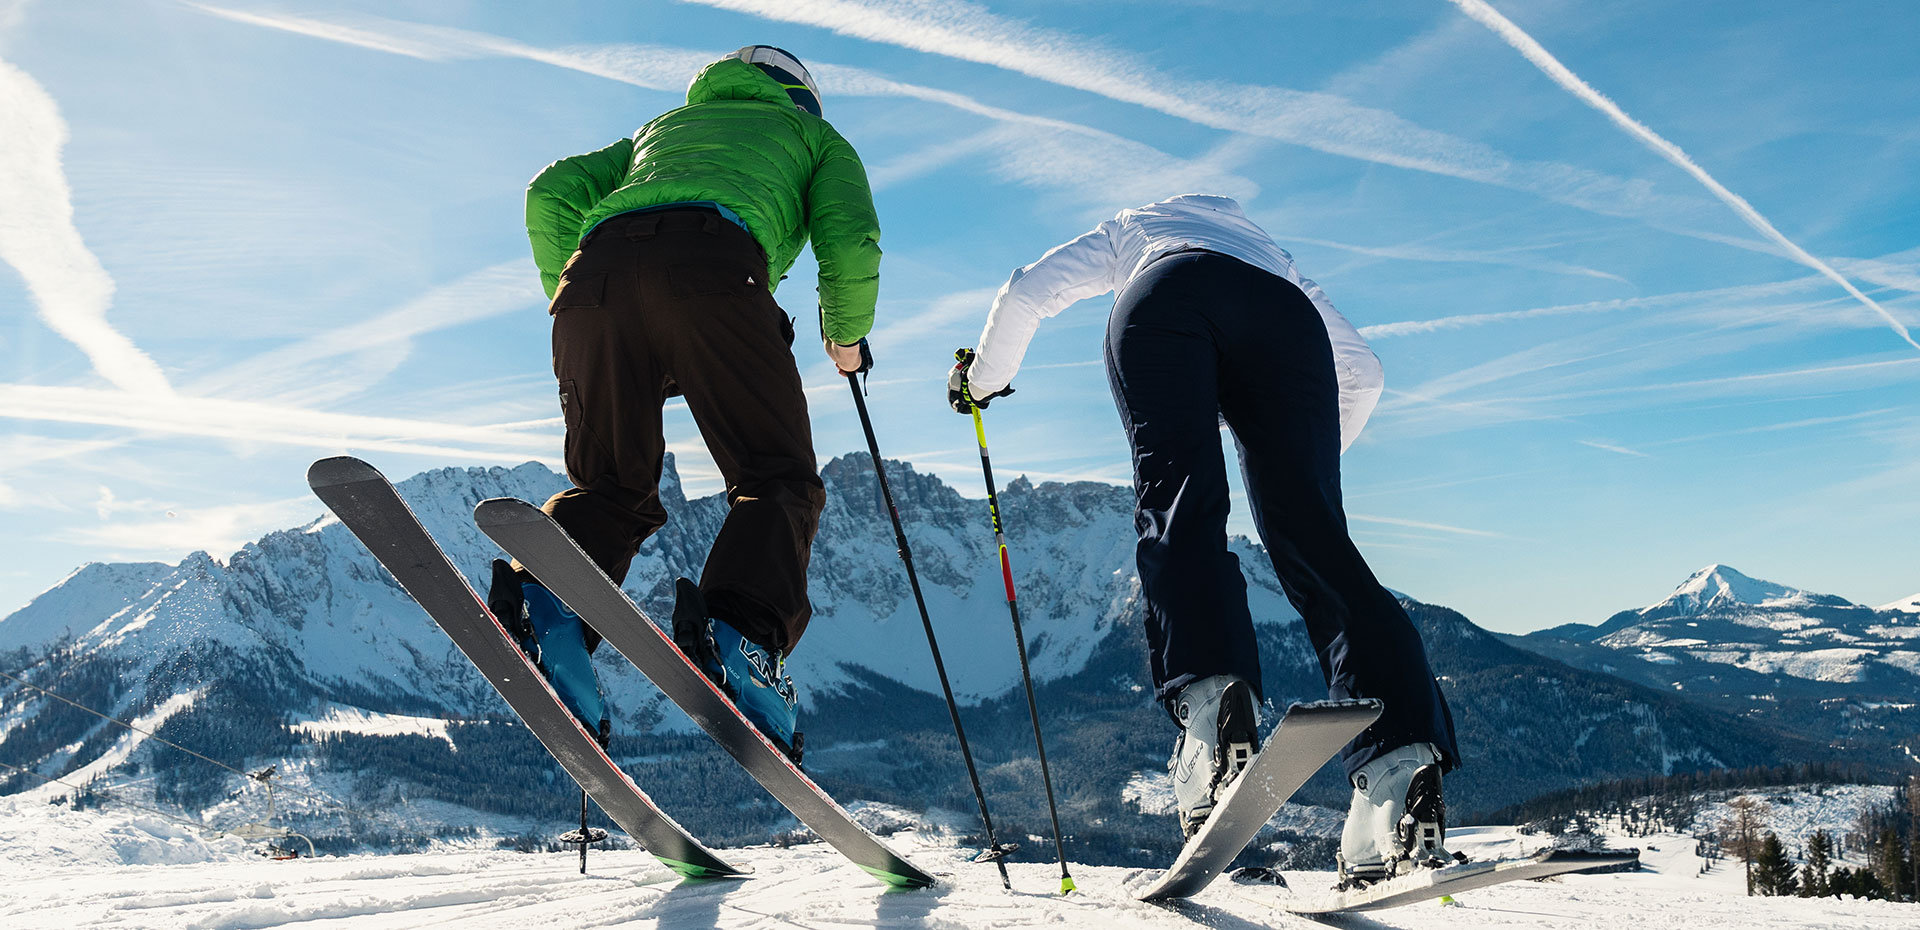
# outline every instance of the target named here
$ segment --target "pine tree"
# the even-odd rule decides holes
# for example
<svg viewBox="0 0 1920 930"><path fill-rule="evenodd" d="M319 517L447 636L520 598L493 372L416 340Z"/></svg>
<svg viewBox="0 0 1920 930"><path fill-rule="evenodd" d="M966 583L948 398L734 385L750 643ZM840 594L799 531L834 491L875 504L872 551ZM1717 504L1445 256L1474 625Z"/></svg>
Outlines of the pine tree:
<svg viewBox="0 0 1920 930"><path fill-rule="evenodd" d="M1801 873L1800 895L1804 897L1822 897L1830 895L1829 874L1833 844L1832 838L1825 830L1817 830L1808 840L1806 850L1806 861Z"/></svg>
<svg viewBox="0 0 1920 930"><path fill-rule="evenodd" d="M1907 839L1908 865L1912 895L1908 900L1920 902L1920 776L1910 776L1905 787L1906 800L1910 819Z"/></svg>
<svg viewBox="0 0 1920 930"><path fill-rule="evenodd" d="M1904 884L1906 862L1898 835L1892 826L1882 830L1871 860L1873 874L1887 897L1898 900Z"/></svg>
<svg viewBox="0 0 1920 930"><path fill-rule="evenodd" d="M1830 875L1829 882L1835 897L1852 897L1872 899L1882 899L1886 897L1886 891L1871 869L1864 866L1856 870L1838 868Z"/></svg>
<svg viewBox="0 0 1920 930"><path fill-rule="evenodd" d="M1786 853L1784 846L1775 833L1767 832L1752 865L1751 882L1763 896L1792 896L1798 892L1799 886L1792 861Z"/></svg>

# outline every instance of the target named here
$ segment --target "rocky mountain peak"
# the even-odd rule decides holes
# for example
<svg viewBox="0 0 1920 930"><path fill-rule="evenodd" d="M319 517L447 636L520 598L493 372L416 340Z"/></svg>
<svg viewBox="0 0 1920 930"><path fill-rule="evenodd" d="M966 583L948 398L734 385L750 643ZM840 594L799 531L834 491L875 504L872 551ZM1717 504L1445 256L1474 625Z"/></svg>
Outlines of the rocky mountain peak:
<svg viewBox="0 0 1920 930"><path fill-rule="evenodd" d="M1663 600L1638 611L1641 616L1696 616L1717 610L1744 608L1788 608L1812 606L1852 607L1850 602L1836 596L1819 594L1751 577L1723 564L1715 563L1694 572Z"/></svg>

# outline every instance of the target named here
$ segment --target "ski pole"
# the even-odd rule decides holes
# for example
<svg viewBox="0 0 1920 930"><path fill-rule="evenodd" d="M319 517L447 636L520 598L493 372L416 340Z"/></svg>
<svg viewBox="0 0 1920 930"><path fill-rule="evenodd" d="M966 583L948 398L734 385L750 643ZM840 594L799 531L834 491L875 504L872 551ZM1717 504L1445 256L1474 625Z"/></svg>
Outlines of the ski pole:
<svg viewBox="0 0 1920 930"><path fill-rule="evenodd" d="M1061 894L1072 893L1076 887L1070 875L1064 852L1053 789L1044 746L1023 634L1021 627L1009 557L1005 541L980 408L974 404L971 409L987 488L987 496L1007 599L1019 656L1022 676L1039 759L1042 771L1058 860L1061 868Z"/></svg>
<svg viewBox="0 0 1920 930"><path fill-rule="evenodd" d="M987 804L961 720L913 563L910 548L885 474L868 410L854 371L846 374L863 428L881 493L891 519L898 552L903 562L929 644L934 663L982 817L989 849L984 853L997 865L1004 888L1010 890L1011 886L1004 860L1013 847L1002 847L996 839Z"/></svg>

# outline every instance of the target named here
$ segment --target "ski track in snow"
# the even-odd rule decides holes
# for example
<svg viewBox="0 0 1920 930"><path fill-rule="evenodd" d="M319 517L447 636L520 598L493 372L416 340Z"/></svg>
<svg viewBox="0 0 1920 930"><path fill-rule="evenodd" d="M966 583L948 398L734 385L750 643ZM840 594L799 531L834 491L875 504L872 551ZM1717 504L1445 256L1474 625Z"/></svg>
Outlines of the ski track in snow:
<svg viewBox="0 0 1920 930"><path fill-rule="evenodd" d="M889 892L822 845L732 850L757 873L746 880L681 882L640 850L593 852L585 877L572 854L520 854L493 850L267 861L231 843L206 846L204 862L167 865L106 865L45 850L38 856L9 855L15 868L0 892L0 928L89 927L167 930L253 930L277 927L351 928L504 927L768 928L978 930L1035 926L1121 930L1151 927L1204 927L1225 930L1326 925L1275 910L1260 897L1286 892L1221 880L1190 902L1163 907L1134 902L1129 891L1152 873L1117 867L1075 867L1080 893L1060 898L1057 867L1042 863L1012 864L1013 892L1002 891L992 866L969 863L954 846L903 832L891 838L910 856L942 876L939 887ZM1640 872L1525 882L1462 894L1457 908L1426 904L1329 921L1334 926L1398 928L1588 928L1598 926L1700 930L1767 928L1886 930L1915 927L1920 907L1885 902L1747 898L1739 869L1724 863L1702 877L1688 836L1658 835L1639 839L1646 868ZM1454 845L1477 856L1514 855L1540 842L1503 827L1456 830ZM1295 888L1311 889L1329 881L1327 873L1288 873ZM67 814L69 828L105 817ZM9 846L26 838L18 833L0 838Z"/></svg>

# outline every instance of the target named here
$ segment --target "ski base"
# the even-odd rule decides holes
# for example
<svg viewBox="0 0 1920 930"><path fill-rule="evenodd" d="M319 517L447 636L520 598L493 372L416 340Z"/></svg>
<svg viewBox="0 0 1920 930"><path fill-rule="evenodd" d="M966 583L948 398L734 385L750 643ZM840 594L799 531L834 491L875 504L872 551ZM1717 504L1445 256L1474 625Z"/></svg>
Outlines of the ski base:
<svg viewBox="0 0 1920 930"><path fill-rule="evenodd" d="M482 501L474 510L477 525L592 627L736 760L750 775L815 834L875 878L891 886L914 888L932 886L935 877L902 858L859 824L772 742L748 721L722 691L702 675L659 626L633 603L548 515L523 500L501 498Z"/></svg>
<svg viewBox="0 0 1920 930"><path fill-rule="evenodd" d="M531 663L383 475L372 466L351 456L318 460L309 468L308 481L313 491L450 638L575 781L616 824L672 871L689 878L743 877L751 870L723 861L657 807L608 756L594 735L588 733L565 707L539 670Z"/></svg>
<svg viewBox="0 0 1920 930"><path fill-rule="evenodd" d="M1381 715L1383 704L1375 699L1297 703L1291 706L1262 748L1221 797L1198 832L1188 840L1173 865L1137 897L1144 901L1161 901L1194 895L1212 882L1253 839L1293 793L1329 759Z"/></svg>
<svg viewBox="0 0 1920 930"><path fill-rule="evenodd" d="M1428 901L1509 882L1536 879L1628 864L1638 861L1638 849L1597 851L1546 850L1529 857L1471 862L1417 872L1348 891L1334 891L1316 896L1288 896L1272 903L1289 912L1306 915L1379 910Z"/></svg>

